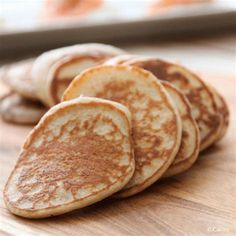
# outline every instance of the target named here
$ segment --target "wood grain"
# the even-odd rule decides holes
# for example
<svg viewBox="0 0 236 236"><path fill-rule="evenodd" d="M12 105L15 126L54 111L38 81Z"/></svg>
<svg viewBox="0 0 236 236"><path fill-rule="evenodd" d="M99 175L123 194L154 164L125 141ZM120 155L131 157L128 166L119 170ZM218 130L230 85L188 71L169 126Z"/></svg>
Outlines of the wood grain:
<svg viewBox="0 0 236 236"><path fill-rule="evenodd" d="M0 194L0 235L102 235L151 235L174 235L198 236L205 235L236 235L236 229L236 168L236 109L235 105L236 99L236 75L235 68L230 67L236 63L235 51L228 47L223 51L224 45L212 40L207 41L183 43L156 45L138 45L127 48L133 52L147 54L160 54L175 59L179 59L183 64L201 72L202 76L217 88L225 96L231 110L231 121L229 130L226 136L221 142L202 153L196 164L190 170L183 174L164 181L159 181L142 193L124 200L114 200L108 199L86 208L62 216L41 220L27 220L10 214L3 203L2 194ZM21 145L32 127L10 125L0 121L0 169L1 173L0 184L0 191L2 191L7 178L15 163ZM208 45L212 45L209 50ZM213 67L211 61L215 63ZM222 41L226 43L227 39Z"/></svg>

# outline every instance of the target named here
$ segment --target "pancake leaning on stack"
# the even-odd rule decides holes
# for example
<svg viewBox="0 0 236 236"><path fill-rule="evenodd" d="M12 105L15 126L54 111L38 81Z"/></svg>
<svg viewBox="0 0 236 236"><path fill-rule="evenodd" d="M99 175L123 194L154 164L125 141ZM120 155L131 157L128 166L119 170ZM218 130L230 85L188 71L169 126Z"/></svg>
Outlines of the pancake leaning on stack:
<svg viewBox="0 0 236 236"><path fill-rule="evenodd" d="M84 207L101 200L109 196L123 188L131 178L133 174L135 166L131 141L131 115L127 108L117 103L101 99L83 97L58 104L48 111L38 124L32 131L27 138L23 146L17 163L8 180L4 190L4 200L9 210L14 214L28 218L42 218L61 214Z"/></svg>
<svg viewBox="0 0 236 236"><path fill-rule="evenodd" d="M10 93L0 98L0 115L2 118L4 120L11 123L29 125L37 124L41 117L45 114L47 110L40 102L36 101L32 101L21 96L15 93Z"/></svg>
<svg viewBox="0 0 236 236"><path fill-rule="evenodd" d="M37 58L33 66L32 73L33 79L37 94L40 99L46 106L50 107L60 102L62 94L67 87L76 75L80 74L84 70L88 68L99 64L110 58L124 53L124 51L118 48L109 45L92 43L86 44L81 44L57 49L45 52Z"/></svg>
<svg viewBox="0 0 236 236"><path fill-rule="evenodd" d="M46 111L47 109L40 103L35 90L31 74L32 67L35 59L31 58L31 59L24 60L9 64L10 65L5 65L0 68L0 79L8 88L11 92L0 98L0 115L3 120L11 123L27 125L37 124L40 119Z"/></svg>
<svg viewBox="0 0 236 236"><path fill-rule="evenodd" d="M168 177L179 174L185 171L191 167L197 159L199 153L200 139L200 134L199 129L195 120L192 115L191 111L191 107L186 97L175 87L166 81L162 81L162 83L178 109L181 118L182 124L182 133L181 144L177 154L174 161L164 174L164 177Z"/></svg>
<svg viewBox="0 0 236 236"><path fill-rule="evenodd" d="M75 98L81 95L95 97L103 98L118 102L126 106L130 109L132 115L133 133L133 140L135 160L135 170L134 175L131 180L122 191L115 196L120 197L127 197L135 194L145 189L161 177L174 160L180 146L182 130L182 123L177 109L165 89L157 79L149 72L136 67L122 66L102 66L94 67L85 71L73 80L65 92L62 99L65 101Z"/></svg>
<svg viewBox="0 0 236 236"><path fill-rule="evenodd" d="M196 120L200 130L201 139L200 148L201 151L205 149L211 145L216 142L217 138L221 132L223 120L222 114L220 112L217 108L216 102L214 98L214 94L207 84L196 75L185 68L176 64L149 57L136 56L132 58L125 59L124 55L117 58L113 58L105 63L109 65L114 65L119 64L136 66L152 72L158 79L168 81L179 89L188 99L191 105L193 117Z"/></svg>
<svg viewBox="0 0 236 236"><path fill-rule="evenodd" d="M227 131L229 124L230 114L228 106L224 98L223 97L215 88L208 84L208 86L211 90L212 91L214 100L217 107L217 109L222 118L221 127L220 131L216 137L215 143L221 140L225 135Z"/></svg>
<svg viewBox="0 0 236 236"><path fill-rule="evenodd" d="M34 87L32 79L31 72L35 59L31 57L31 59L24 60L17 62L2 66L0 69L0 80L9 87L11 91L13 91L23 97L30 100L38 100L36 93L36 91Z"/></svg>

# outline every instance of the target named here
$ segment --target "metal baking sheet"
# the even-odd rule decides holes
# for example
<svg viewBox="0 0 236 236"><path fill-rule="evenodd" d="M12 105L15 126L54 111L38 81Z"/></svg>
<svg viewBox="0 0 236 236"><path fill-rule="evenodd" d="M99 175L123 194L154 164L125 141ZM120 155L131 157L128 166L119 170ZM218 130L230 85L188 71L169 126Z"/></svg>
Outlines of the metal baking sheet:
<svg viewBox="0 0 236 236"><path fill-rule="evenodd" d="M156 37L164 35L180 34L186 32L197 32L202 33L205 31L225 29L226 28L236 30L236 7L232 0L231 4L224 4L228 1L222 1L210 5L211 7L207 4L188 6L185 11L173 10L166 12L166 14L161 14L154 17L139 18L137 17L126 18L97 21L86 21L82 22L74 21L62 21L52 24L48 24L34 25L33 27L23 28L12 28L0 29L0 55L12 53L19 51L40 50L78 43L85 42L100 42L115 41L151 37Z"/></svg>

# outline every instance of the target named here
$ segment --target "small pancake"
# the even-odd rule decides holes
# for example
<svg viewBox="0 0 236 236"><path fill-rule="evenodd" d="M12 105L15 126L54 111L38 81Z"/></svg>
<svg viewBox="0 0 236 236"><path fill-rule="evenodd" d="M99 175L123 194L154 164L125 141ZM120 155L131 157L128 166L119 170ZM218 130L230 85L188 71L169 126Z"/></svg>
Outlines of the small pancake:
<svg viewBox="0 0 236 236"><path fill-rule="evenodd" d="M83 44L60 48L46 52L37 58L34 64L32 73L35 86L37 89L38 96L41 100L46 106L50 107L60 102L63 93L73 79L77 75L87 68L97 65L114 56L116 56L124 53L124 51L118 48L109 45L90 43L86 44Z"/></svg>
<svg viewBox="0 0 236 236"><path fill-rule="evenodd" d="M162 83L176 105L178 109L182 122L182 135L181 144L178 152L176 156L174 161L164 174L164 177L168 177L179 174L185 171L190 168L197 159L199 153L200 139L200 134L199 129L195 120L192 116L191 107L186 97L175 87L166 81L162 81Z"/></svg>
<svg viewBox="0 0 236 236"><path fill-rule="evenodd" d="M7 95L0 99L0 115L2 119L8 122L13 123L19 124L30 125L37 124L41 117L46 113L47 109L39 102L26 99L15 93L12 93Z"/></svg>
<svg viewBox="0 0 236 236"><path fill-rule="evenodd" d="M221 118L219 114L214 100L212 91L208 87L198 76L194 74L184 67L154 58L146 57L141 57L132 59L122 63L125 65L131 65L140 67L153 73L157 78L161 80L165 80L169 82L179 89L188 99L190 103L192 108L192 112L193 116L197 122L200 130L201 139L200 148L201 151L213 144L215 140L221 126Z"/></svg>
<svg viewBox="0 0 236 236"><path fill-rule="evenodd" d="M34 58L30 58L32 59L23 60L18 62L3 66L0 69L0 79L13 91L14 91L22 96L31 100L38 100L33 83L32 78L31 72L33 64L35 60Z"/></svg>
<svg viewBox="0 0 236 236"><path fill-rule="evenodd" d="M131 178L133 174L135 166L131 141L131 116L127 108L117 103L100 99L82 97L68 102L60 103L47 112L27 138L22 148L19 159L15 167L8 180L4 190L4 200L9 210L14 214L28 218L42 218L61 214L84 207L101 200L109 196L123 188Z"/></svg>
<svg viewBox="0 0 236 236"><path fill-rule="evenodd" d="M91 68L82 73L74 79L65 92L62 99L69 100L81 95L95 97L103 98L118 102L126 106L130 109L132 115L133 135L133 141L136 163L134 176L121 192L115 195L119 197L127 197L135 194L143 190L159 179L162 175L172 163L178 151L181 142L182 126L179 114L174 104L164 88L158 80L151 73L140 68L120 65L112 66L100 66Z"/></svg>
<svg viewBox="0 0 236 236"><path fill-rule="evenodd" d="M225 135L229 126L230 114L228 106L225 100L221 94L212 86L208 84L208 85L211 90L213 94L214 100L217 107L218 113L220 114L222 121L221 129L220 129L218 134L215 139L215 142L217 142L221 140Z"/></svg>

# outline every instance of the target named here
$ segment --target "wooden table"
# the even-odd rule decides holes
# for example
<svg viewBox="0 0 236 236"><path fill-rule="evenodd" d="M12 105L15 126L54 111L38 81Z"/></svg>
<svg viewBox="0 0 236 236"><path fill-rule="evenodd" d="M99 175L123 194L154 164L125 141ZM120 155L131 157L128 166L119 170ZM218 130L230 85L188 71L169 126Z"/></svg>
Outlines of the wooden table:
<svg viewBox="0 0 236 236"><path fill-rule="evenodd" d="M235 221L236 211L236 113L235 105L236 99L236 36L218 37L218 38L190 40L164 43L159 42L148 44L122 45L127 49L135 53L153 55L179 62L200 73L204 78L210 82L225 96L231 110L231 123L227 135L220 143L201 154L197 162L190 170L183 174L167 180L156 183L142 193L130 198L122 200L107 200L83 209L62 216L41 220L27 220L10 214L3 203L2 194L0 194L0 235L87 235L132 235L136 236L143 235L169 235L197 235L235 235L236 231ZM15 163L21 145L32 127L16 126L0 121L0 169L1 173L0 184L0 191L2 191L7 178Z"/></svg>

